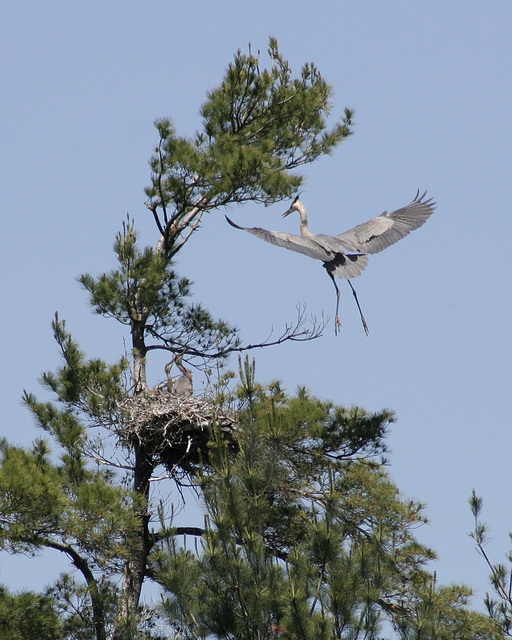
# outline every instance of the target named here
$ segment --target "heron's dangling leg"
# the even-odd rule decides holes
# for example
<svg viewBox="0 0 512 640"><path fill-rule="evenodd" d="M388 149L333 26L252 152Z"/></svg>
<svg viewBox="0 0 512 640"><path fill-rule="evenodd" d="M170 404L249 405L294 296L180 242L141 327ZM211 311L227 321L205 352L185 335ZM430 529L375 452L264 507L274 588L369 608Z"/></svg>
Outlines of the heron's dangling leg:
<svg viewBox="0 0 512 640"><path fill-rule="evenodd" d="M333 283L336 291L337 298L335 318L335 335L337 335L342 326L338 315L339 310L340 292L335 280L334 275L329 271L327 271L327 272Z"/></svg>
<svg viewBox="0 0 512 640"><path fill-rule="evenodd" d="M347 281L351 288L358 308L363 326L364 329L367 336L369 335L369 330L365 319L360 306L356 292L352 285L350 280L348 278Z"/></svg>

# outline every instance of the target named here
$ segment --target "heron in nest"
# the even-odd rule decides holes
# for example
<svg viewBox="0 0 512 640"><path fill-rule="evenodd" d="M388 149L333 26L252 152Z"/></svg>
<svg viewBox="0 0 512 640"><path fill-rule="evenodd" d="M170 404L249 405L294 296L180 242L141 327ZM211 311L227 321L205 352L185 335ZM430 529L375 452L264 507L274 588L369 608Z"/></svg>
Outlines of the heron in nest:
<svg viewBox="0 0 512 640"><path fill-rule="evenodd" d="M193 379L191 370L186 368L183 364L183 353L174 357L165 367L165 371L167 378L167 391L177 396L189 396L193 394ZM182 375L173 379L171 376L171 370L174 364L176 364L177 368L181 371Z"/></svg>

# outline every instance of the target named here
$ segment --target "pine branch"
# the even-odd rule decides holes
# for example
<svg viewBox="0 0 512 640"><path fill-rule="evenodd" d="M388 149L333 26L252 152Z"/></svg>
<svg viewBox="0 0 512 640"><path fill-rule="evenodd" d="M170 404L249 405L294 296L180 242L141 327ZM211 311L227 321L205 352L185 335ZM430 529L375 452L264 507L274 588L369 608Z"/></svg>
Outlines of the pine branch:
<svg viewBox="0 0 512 640"><path fill-rule="evenodd" d="M47 539L41 540L44 546L63 552L69 557L74 565L80 572L84 578L88 587L93 613L93 618L96 636L96 640L106 640L107 636L105 626L104 608L100 592L99 593L98 583L86 560L70 545Z"/></svg>
<svg viewBox="0 0 512 640"><path fill-rule="evenodd" d="M276 40L271 38L269 47L270 69L260 70L258 58L238 52L233 63L229 65L219 87L208 93L207 100L201 109L204 130L192 139L177 136L173 125L168 119L155 122L159 135L159 143L151 161L152 185L145 190L148 197L146 206L151 210L161 237L158 248L170 257L180 251L198 227L203 214L218 208L249 201L271 204L290 197L301 185L303 178L290 172L294 169L311 162L321 155L330 153L332 149L350 135L353 112L345 108L344 117L331 129L327 130L327 116L331 109L330 99L332 91L313 64L304 65L298 77L293 78L288 64L279 53ZM169 216L171 206L175 212Z"/></svg>
<svg viewBox="0 0 512 640"><path fill-rule="evenodd" d="M176 354L185 353L191 357L198 357L207 360L225 359L230 353L240 353L256 349L279 345L288 342L301 342L313 340L321 337L329 320L323 318L319 324L315 317L311 315L311 327L304 327L307 320L305 314L305 305L297 307L297 319L295 323L286 325L281 335L271 340L272 329L267 338L261 342L245 344L237 344L213 350L194 347L175 338L169 339L151 327L146 327L149 334L158 339L159 343L147 345L147 351L162 350Z"/></svg>

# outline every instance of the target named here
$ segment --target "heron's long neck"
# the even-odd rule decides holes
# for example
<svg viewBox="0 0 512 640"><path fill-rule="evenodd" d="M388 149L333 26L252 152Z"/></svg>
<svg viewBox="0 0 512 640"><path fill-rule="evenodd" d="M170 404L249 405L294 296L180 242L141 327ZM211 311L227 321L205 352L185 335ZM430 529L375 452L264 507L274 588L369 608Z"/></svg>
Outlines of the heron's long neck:
<svg viewBox="0 0 512 640"><path fill-rule="evenodd" d="M311 233L308 227L308 223L307 214L305 210L301 210L299 211L300 217L300 227L301 235L304 237L313 237L314 234Z"/></svg>
<svg viewBox="0 0 512 640"><path fill-rule="evenodd" d="M180 372L186 376L191 373L188 369L184 367L183 363L181 358L177 358L175 362L177 367L180 371Z"/></svg>

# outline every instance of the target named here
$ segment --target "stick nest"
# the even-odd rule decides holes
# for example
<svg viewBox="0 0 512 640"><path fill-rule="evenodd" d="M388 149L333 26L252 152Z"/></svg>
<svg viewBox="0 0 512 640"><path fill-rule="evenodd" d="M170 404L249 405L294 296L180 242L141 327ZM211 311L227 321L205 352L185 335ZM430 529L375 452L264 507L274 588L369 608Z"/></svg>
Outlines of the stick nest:
<svg viewBox="0 0 512 640"><path fill-rule="evenodd" d="M208 464L209 456L209 446L214 428L220 432L221 436L231 447L235 447L236 440L235 433L239 428L234 413L222 406L213 404L206 399L194 396L180 396L169 393L161 393L153 395L141 395L125 397L119 404L121 411L121 437L128 446L136 448L150 458L164 465L171 473L178 467L188 473L196 473L199 463Z"/></svg>

